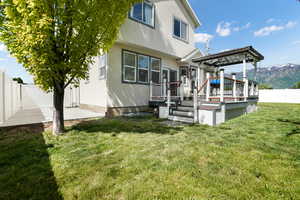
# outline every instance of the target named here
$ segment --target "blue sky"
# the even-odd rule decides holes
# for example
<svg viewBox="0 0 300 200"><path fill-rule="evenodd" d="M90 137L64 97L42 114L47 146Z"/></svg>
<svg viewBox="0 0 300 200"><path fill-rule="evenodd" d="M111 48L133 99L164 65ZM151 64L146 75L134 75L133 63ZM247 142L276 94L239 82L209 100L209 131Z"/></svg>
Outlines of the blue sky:
<svg viewBox="0 0 300 200"><path fill-rule="evenodd" d="M202 22L202 26L198 28L196 37L198 41L197 46L203 51L206 40L210 38L210 53L213 53L246 46L251 45L263 54L266 57L261 66L267 66L279 64L292 63L300 64L300 3L295 0L189 0L191 5ZM0 45L0 69L4 69L8 72L10 76L17 77L21 77L27 82L32 82L32 78L26 73L25 69L6 53L4 45Z"/></svg>
<svg viewBox="0 0 300 200"><path fill-rule="evenodd" d="M200 43L196 45L203 50L205 40L211 38L210 45L211 50L210 53L218 52L230 49L238 48L251 45L264 55L265 59L260 66L267 66L279 64L292 63L300 64L300 3L295 0L189 0L196 13L200 19L203 25L197 31L197 38Z"/></svg>

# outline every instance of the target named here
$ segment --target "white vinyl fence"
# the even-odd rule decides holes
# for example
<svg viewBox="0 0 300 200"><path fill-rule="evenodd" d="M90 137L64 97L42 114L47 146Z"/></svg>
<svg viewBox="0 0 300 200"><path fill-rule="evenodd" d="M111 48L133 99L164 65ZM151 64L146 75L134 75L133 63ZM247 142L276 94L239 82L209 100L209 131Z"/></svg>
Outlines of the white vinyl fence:
<svg viewBox="0 0 300 200"><path fill-rule="evenodd" d="M21 100L22 86L16 82L14 81L5 74L5 72L0 70L0 123L2 123L12 116L13 115L19 110L21 109Z"/></svg>
<svg viewBox="0 0 300 200"><path fill-rule="evenodd" d="M22 88L22 109L28 109L43 108L47 107L49 108L53 107L53 93L47 93L41 90L41 89L34 85L23 85ZM80 106L79 105L80 98L79 93L79 88L67 87L65 90L64 106L67 108L76 107Z"/></svg>
<svg viewBox="0 0 300 200"><path fill-rule="evenodd" d="M270 89L268 90L259 90L259 102L263 102L268 103L266 102L275 103L300 103L300 89Z"/></svg>
<svg viewBox="0 0 300 200"><path fill-rule="evenodd" d="M53 93L47 93L43 91L34 85L23 85L19 84L8 77L4 71L0 71L0 124L3 123L20 110L38 109L42 109L46 108L51 110L53 106ZM66 108L78 107L80 99L79 88L71 87L71 86L66 88L65 93L65 97L64 104Z"/></svg>

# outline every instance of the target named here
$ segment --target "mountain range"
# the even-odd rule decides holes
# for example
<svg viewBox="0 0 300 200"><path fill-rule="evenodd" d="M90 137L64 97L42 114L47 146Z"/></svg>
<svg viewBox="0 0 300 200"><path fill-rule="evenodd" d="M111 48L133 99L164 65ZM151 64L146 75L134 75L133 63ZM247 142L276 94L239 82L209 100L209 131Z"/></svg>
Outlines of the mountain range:
<svg viewBox="0 0 300 200"><path fill-rule="evenodd" d="M290 64L278 65L279 66L263 67L259 68L257 74L257 81L261 84L265 84L270 86L275 89L280 89L289 88L293 87L296 83L300 81L300 64L294 64L288 63ZM247 74L250 80L253 80L254 74L254 69L250 69L252 70L248 70ZM237 75L238 79L242 78L242 72L237 73Z"/></svg>

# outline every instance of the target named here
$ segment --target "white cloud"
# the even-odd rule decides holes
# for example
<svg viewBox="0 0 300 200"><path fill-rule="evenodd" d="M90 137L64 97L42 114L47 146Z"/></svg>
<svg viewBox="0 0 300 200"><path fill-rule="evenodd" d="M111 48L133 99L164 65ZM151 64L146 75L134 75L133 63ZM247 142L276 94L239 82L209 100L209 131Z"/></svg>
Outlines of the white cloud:
<svg viewBox="0 0 300 200"><path fill-rule="evenodd" d="M251 23L250 22L242 26L238 26L233 28L233 31L239 32L240 31L245 30L251 27Z"/></svg>
<svg viewBox="0 0 300 200"><path fill-rule="evenodd" d="M211 40L213 37L212 35L205 33L196 33L194 36L196 44L197 43L205 43Z"/></svg>
<svg viewBox="0 0 300 200"><path fill-rule="evenodd" d="M234 32L238 32L249 28L251 27L251 23L250 22L246 24L241 26L237 26L233 27L233 23L235 22L230 23L232 22L225 22L221 21L223 22L218 23L216 31L218 35L222 37L226 37L230 35L234 30Z"/></svg>
<svg viewBox="0 0 300 200"><path fill-rule="evenodd" d="M259 37L266 36L270 35L273 31L274 32L286 29L292 28L296 26L297 24L297 22L293 21L289 21L287 24L279 26L277 25L267 26L260 29L254 32L254 36Z"/></svg>
<svg viewBox="0 0 300 200"><path fill-rule="evenodd" d="M296 26L297 24L298 23L294 21L290 21L286 24L286 28L292 28Z"/></svg>
<svg viewBox="0 0 300 200"><path fill-rule="evenodd" d="M231 23L227 22L223 22L223 21L219 23L218 23L216 31L217 34L222 37L226 37L230 35L231 35Z"/></svg>
<svg viewBox="0 0 300 200"><path fill-rule="evenodd" d="M267 20L266 23L271 23L275 21L275 19L273 18L271 18Z"/></svg>
<svg viewBox="0 0 300 200"><path fill-rule="evenodd" d="M300 40L298 41L294 41L293 44L296 45L300 45Z"/></svg>
<svg viewBox="0 0 300 200"><path fill-rule="evenodd" d="M259 30L254 32L254 35L257 37L263 36L267 36L271 34L271 33L277 31L285 29L283 28L285 27L281 26L271 25L273 26L269 26L259 29Z"/></svg>

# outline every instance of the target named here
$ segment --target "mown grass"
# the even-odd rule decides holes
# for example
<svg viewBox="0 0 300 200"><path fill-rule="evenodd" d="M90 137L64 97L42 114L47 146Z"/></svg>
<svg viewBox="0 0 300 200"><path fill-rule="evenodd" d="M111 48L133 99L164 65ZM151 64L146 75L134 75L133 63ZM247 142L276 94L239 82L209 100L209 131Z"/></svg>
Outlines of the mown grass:
<svg viewBox="0 0 300 200"><path fill-rule="evenodd" d="M198 126L170 127L164 125L158 120L151 118L125 118L94 120L71 127L66 135L59 137L54 137L48 132L34 134L23 131L16 133L7 132L0 134L0 199L80 199L84 200L95 199L213 199L300 199L300 105L276 104L261 104L258 112L237 118L217 127Z"/></svg>

